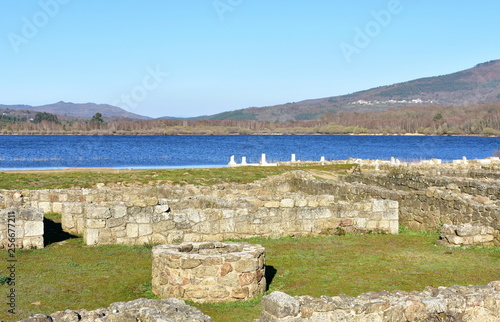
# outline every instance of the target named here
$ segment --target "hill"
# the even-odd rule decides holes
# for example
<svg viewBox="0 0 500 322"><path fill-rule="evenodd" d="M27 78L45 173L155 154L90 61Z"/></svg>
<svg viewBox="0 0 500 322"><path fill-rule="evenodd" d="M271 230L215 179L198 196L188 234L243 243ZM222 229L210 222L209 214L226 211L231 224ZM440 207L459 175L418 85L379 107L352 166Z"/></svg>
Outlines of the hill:
<svg viewBox="0 0 500 322"><path fill-rule="evenodd" d="M22 110L26 110L38 112L45 112L62 116L79 117L83 117L88 118L97 113L101 113L104 117L113 118L124 118L144 120L151 119L151 118L129 112L115 106L104 104L86 103L80 104L62 101L52 104L39 106L19 105L0 105L0 109Z"/></svg>
<svg viewBox="0 0 500 322"><path fill-rule="evenodd" d="M500 102L500 59L479 64L472 68L454 73L445 75L423 78L396 84L374 88L346 95L307 100L299 102L265 107L254 107L227 112L205 117L212 120L251 120L275 122L310 120L316 119L327 113L334 114L342 112L378 112L408 106L465 106Z"/></svg>

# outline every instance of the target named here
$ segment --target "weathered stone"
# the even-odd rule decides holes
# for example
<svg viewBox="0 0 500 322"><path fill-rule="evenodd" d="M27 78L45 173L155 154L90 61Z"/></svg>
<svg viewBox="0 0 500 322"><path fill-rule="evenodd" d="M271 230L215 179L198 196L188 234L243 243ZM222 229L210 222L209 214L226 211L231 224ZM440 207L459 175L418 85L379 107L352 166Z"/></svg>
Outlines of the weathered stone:
<svg viewBox="0 0 500 322"><path fill-rule="evenodd" d="M239 275L239 279L242 286L244 286L248 285L252 283L256 280L256 274L252 272L253 273L243 273Z"/></svg>
<svg viewBox="0 0 500 322"><path fill-rule="evenodd" d="M209 294L210 297L216 299L216 300L221 299L227 298L230 294L226 289L224 286L222 286L218 285L210 289Z"/></svg>
<svg viewBox="0 0 500 322"><path fill-rule="evenodd" d="M259 263L257 262L253 259L240 259L242 260L236 262L234 267L236 272L249 272L257 270L258 269L257 265Z"/></svg>
<svg viewBox="0 0 500 322"><path fill-rule="evenodd" d="M293 199L292 199L286 198L288 199L282 199L280 202L280 207L287 208L293 208L295 205L295 203Z"/></svg>
<svg viewBox="0 0 500 322"><path fill-rule="evenodd" d="M88 245L98 245L99 241L99 234L100 230L98 229L93 229L87 228L86 230L85 228L84 236L85 244Z"/></svg>
<svg viewBox="0 0 500 322"><path fill-rule="evenodd" d="M220 275L223 276L227 275L228 273L233 271L233 266L229 263L225 263L221 266L221 270Z"/></svg>
<svg viewBox="0 0 500 322"><path fill-rule="evenodd" d="M249 296L249 291L248 287L236 287L238 288L233 288L232 291L231 296L236 299L242 300L243 299L247 299Z"/></svg>
<svg viewBox="0 0 500 322"><path fill-rule="evenodd" d="M69 310L64 310L66 311L61 311L51 314L51 318L52 317L54 321L61 322L76 322L80 321L80 317L79 316L76 312Z"/></svg>
<svg viewBox="0 0 500 322"><path fill-rule="evenodd" d="M269 295L262 297L262 303L263 311L267 312L275 318L297 317L300 313L300 303L294 298L283 292L275 291Z"/></svg>
<svg viewBox="0 0 500 322"><path fill-rule="evenodd" d="M280 206L280 202L278 201L271 201L267 202L263 205L267 208L279 208Z"/></svg>
<svg viewBox="0 0 500 322"><path fill-rule="evenodd" d="M202 260L198 259L185 258L181 258L180 263L180 268L185 269L191 269L200 266L202 262Z"/></svg>
<svg viewBox="0 0 500 322"><path fill-rule="evenodd" d="M25 237L42 236L44 233L44 225L43 221L29 221L24 224L24 235Z"/></svg>

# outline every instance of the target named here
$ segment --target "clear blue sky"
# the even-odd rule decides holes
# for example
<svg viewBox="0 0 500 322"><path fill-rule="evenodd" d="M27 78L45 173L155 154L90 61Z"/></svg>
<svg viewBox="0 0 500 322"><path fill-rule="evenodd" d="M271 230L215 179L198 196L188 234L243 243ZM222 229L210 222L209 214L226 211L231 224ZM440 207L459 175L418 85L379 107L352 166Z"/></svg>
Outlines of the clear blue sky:
<svg viewBox="0 0 500 322"><path fill-rule="evenodd" d="M445 0L215 0L22 0L3 0L0 15L0 104L19 104L40 105L63 101L78 103L88 102L114 104L132 112L153 117L206 115L253 106L263 106L338 95L422 77L440 75L472 67L478 63L500 58L500 0L467 1Z"/></svg>

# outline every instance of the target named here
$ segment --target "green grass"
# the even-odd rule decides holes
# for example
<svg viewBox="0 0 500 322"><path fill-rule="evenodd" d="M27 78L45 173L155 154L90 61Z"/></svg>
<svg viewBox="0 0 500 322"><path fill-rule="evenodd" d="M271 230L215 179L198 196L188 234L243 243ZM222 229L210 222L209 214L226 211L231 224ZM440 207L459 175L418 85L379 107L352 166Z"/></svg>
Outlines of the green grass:
<svg viewBox="0 0 500 322"><path fill-rule="evenodd" d="M339 164L341 165L307 166L254 167L252 166L229 168L185 169L162 169L140 170L100 169L82 171L74 170L10 172L0 172L0 189L16 190L29 188L33 190L46 189L87 188L93 187L98 183L132 185L188 184L209 185L228 182L239 183L247 183L270 176L284 173L293 170L301 170L317 169L336 172L349 170L353 165Z"/></svg>
<svg viewBox="0 0 500 322"><path fill-rule="evenodd" d="M247 241L263 245L266 249L267 275L274 275L268 293L277 290L293 295L330 296L341 294L356 296L363 292L385 290L421 290L426 286L439 286L483 284L500 279L500 248L487 248L451 249L433 245L439 236L435 233L416 233L404 229L401 235L370 234L321 237L266 239L251 239ZM0 306L0 320L14 321L35 313L49 314L59 310L84 308L89 310L108 306L112 302L127 301L142 297L154 298L151 289L151 249L147 246L105 246L93 247L85 246L79 237L62 242L50 244L45 249L20 251L16 254L18 271L16 290L19 315L14 318L6 314L5 305ZM251 321L259 316L261 308L259 298L248 302L216 304L202 304L190 303L218 321ZM9 286L4 285L0 287L0 293L6 294ZM6 274L3 269L0 274Z"/></svg>

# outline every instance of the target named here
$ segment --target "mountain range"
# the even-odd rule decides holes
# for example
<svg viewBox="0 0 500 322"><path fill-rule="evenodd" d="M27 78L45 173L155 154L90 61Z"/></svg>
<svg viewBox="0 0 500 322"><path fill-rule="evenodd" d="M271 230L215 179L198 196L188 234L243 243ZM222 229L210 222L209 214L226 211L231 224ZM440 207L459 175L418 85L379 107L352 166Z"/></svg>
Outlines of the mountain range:
<svg viewBox="0 0 500 322"><path fill-rule="evenodd" d="M276 122L310 120L320 117L325 114L336 114L342 112L378 112L408 106L448 105L463 106L500 102L500 59L479 64L472 68L446 75L423 78L401 83L378 87L345 95L306 100L298 102L265 107L253 107L225 112L213 115L196 117L191 119L226 120L250 120ZM147 120L152 118L126 111L113 105L88 103L81 104L62 102L40 106L18 105L0 105L0 110L28 110L38 112L45 112L68 117L84 117L89 118L99 112L105 117L113 119L126 119ZM160 119L175 119L170 117L164 117Z"/></svg>
<svg viewBox="0 0 500 322"><path fill-rule="evenodd" d="M326 113L355 112L379 112L390 109L408 106L448 105L465 106L500 102L500 59L479 64L472 68L454 73L445 75L423 78L396 84L374 88L345 95L306 100L300 102L264 107L254 107L227 112L205 117L209 119L221 119L251 120L280 122L298 120L310 120L318 117Z"/></svg>
<svg viewBox="0 0 500 322"><path fill-rule="evenodd" d="M61 101L57 103L39 106L21 105L0 105L0 109L25 110L39 112L44 112L65 116L65 118L77 118L82 117L89 118L97 113L101 113L105 117L117 119L124 119L122 118L145 120L152 119L149 117L140 115L129 112L121 108L114 106L105 104L85 103L81 104Z"/></svg>

